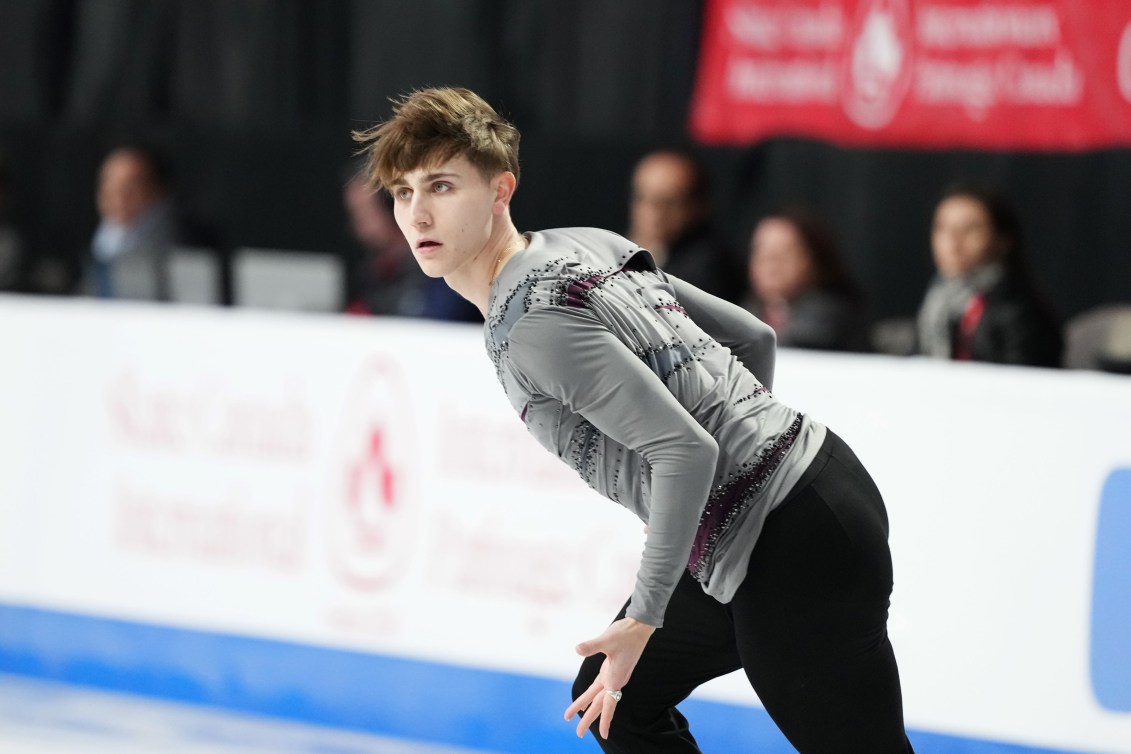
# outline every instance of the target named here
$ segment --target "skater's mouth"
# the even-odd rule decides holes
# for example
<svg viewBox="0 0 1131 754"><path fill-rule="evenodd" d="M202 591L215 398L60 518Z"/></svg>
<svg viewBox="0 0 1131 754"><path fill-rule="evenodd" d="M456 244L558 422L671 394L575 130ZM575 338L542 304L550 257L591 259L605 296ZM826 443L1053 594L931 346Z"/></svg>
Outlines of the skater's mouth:
<svg viewBox="0 0 1131 754"><path fill-rule="evenodd" d="M433 248L441 245L440 243L430 239L423 239L417 242L417 248L420 249Z"/></svg>

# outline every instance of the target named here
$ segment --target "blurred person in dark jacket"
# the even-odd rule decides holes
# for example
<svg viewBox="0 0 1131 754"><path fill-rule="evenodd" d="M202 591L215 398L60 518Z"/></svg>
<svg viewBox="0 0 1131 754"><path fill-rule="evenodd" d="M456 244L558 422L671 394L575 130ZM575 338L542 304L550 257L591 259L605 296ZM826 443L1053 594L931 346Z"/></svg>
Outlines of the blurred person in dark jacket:
<svg viewBox="0 0 1131 754"><path fill-rule="evenodd" d="M748 271L750 294L745 303L746 308L775 329L779 346L842 351L868 351L868 318L862 295L848 273L839 252L833 231L825 220L812 209L795 206L781 209L762 218L755 227L751 237Z"/></svg>
<svg viewBox="0 0 1131 754"><path fill-rule="evenodd" d="M649 251L661 269L703 290L737 304L742 294L741 272L728 250L712 230L708 178L705 168L690 152L674 149L662 149L647 153L636 164L632 178L629 239Z"/></svg>
<svg viewBox="0 0 1131 754"><path fill-rule="evenodd" d="M935 208L931 237L932 254L937 272L928 289L917 316L918 353L936 358L1051 367L1060 366L1063 334L1058 319L1037 291L1023 258L1021 225L1015 210L1001 195L974 185L957 185L945 191Z"/></svg>

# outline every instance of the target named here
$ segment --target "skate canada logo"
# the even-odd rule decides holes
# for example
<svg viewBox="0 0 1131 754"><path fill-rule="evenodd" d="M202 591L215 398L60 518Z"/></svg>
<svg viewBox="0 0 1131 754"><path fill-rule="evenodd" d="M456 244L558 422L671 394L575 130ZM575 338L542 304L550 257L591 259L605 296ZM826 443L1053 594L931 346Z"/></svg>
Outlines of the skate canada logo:
<svg viewBox="0 0 1131 754"><path fill-rule="evenodd" d="M372 590L386 587L402 574L411 555L415 518L412 500L414 479L410 472L414 449L408 383L391 358L373 359L362 369L347 395L339 426L331 492L327 505L327 545L335 573L352 589Z"/></svg>
<svg viewBox="0 0 1131 754"><path fill-rule="evenodd" d="M846 55L843 78L844 111L855 124L868 129L879 129L891 122L902 103L911 83L912 67L912 31L906 0L873 0L862 5L854 26L851 47Z"/></svg>

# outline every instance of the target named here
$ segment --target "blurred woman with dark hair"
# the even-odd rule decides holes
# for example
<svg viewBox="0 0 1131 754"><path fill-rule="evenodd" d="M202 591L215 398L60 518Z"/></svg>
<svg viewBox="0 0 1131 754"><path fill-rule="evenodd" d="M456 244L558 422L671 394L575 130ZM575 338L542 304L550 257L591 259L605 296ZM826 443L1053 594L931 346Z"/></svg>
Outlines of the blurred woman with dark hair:
<svg viewBox="0 0 1131 754"><path fill-rule="evenodd" d="M936 205L931 236L932 253L937 273L924 298L917 317L918 353L938 358L1051 367L1060 366L1062 339L1060 323L1036 290L1023 258L1020 221L1014 209L1003 197L983 188L970 185L956 185L945 191Z"/></svg>
<svg viewBox="0 0 1131 754"><path fill-rule="evenodd" d="M788 347L845 351L865 351L868 344L867 314L862 295L845 268L832 230L821 216L807 208L795 206L776 211L762 218L755 228L751 238L748 274L751 294L745 307L775 329L779 346Z"/></svg>

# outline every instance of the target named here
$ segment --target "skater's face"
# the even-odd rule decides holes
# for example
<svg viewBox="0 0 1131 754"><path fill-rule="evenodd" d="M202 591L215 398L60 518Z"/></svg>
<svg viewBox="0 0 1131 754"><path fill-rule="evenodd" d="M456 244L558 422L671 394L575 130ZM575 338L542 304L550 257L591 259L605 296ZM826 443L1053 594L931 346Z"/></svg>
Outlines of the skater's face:
<svg viewBox="0 0 1131 754"><path fill-rule="evenodd" d="M396 220L423 271L431 277L446 277L471 265L489 264L494 258L494 249L488 251L497 219L505 215L514 186L513 175L504 172L488 178L465 157L460 156L439 164L429 165L413 170L394 182L390 189L394 199L394 212Z"/></svg>

